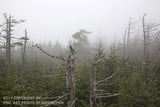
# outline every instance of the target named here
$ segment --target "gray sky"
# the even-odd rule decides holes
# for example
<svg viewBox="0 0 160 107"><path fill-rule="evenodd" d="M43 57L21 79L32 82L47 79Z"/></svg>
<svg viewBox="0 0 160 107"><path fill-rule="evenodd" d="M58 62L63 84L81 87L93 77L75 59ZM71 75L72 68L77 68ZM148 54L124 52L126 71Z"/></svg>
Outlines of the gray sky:
<svg viewBox="0 0 160 107"><path fill-rule="evenodd" d="M24 34L24 29L27 28L31 40L36 42L41 41L51 41L55 42L57 40L64 44L67 44L69 39L71 39L71 35L78 31L81 29L85 29L92 32L88 37L92 42L100 36L108 41L112 41L113 38L122 36L126 26L127 26L129 16L135 20L139 20L145 12L147 14L147 18L156 22L160 24L160 0L0 0L0 24L3 20L3 13L7 12L9 14L13 15L17 19L23 19L27 21L24 24L18 25L15 33L19 36Z"/></svg>

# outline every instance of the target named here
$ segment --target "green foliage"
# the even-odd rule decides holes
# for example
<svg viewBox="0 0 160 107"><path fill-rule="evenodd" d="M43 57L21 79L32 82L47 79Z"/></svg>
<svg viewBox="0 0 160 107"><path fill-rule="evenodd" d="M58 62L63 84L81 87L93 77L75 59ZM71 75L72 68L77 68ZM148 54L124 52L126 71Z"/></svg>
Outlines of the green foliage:
<svg viewBox="0 0 160 107"><path fill-rule="evenodd" d="M78 107L89 107L89 102L90 86L90 63L85 59L80 62L81 63L76 64L76 76L75 74L76 82L76 88L77 92L76 94L78 99L76 104L77 106Z"/></svg>
<svg viewBox="0 0 160 107"><path fill-rule="evenodd" d="M118 67L120 68L119 72L110 79L104 82L105 85L101 85L97 86L97 89L102 89L106 91L102 92L97 92L97 94L109 93L113 94L118 93L122 93L118 96L108 98L104 98L97 100L97 107L160 107L160 64L158 60L158 62L152 61L142 73L141 71L142 63L141 59L135 59L131 56L129 63L125 67L122 62L123 62L117 54L118 50L111 48L107 56L102 43L98 43L100 44L95 48L94 56L95 60L104 57L102 61L97 65L97 74L96 78L98 82L98 80L102 80L111 75L116 71ZM66 89L66 80L65 76L52 77L46 78L45 76L48 75L65 74L66 69L57 69L57 66L65 67L65 63L51 58L46 57L45 55L40 55L36 50L37 54L28 54L28 58L31 57L26 62L22 71L18 62L13 60L13 63L8 69L5 64L5 58L1 57L0 62L0 103L2 107L3 96L36 96L53 97L60 96L64 94ZM76 97L78 98L76 102L76 107L90 107L89 101L90 97L89 98L90 92L90 81L91 61L94 57L85 57L82 55L84 58L76 62L75 72L76 88ZM57 42L53 47L57 52L53 52L57 55L65 56L64 53L67 50L64 48ZM65 104L61 106L67 106L67 102L65 100ZM48 46L51 48L51 44Z"/></svg>

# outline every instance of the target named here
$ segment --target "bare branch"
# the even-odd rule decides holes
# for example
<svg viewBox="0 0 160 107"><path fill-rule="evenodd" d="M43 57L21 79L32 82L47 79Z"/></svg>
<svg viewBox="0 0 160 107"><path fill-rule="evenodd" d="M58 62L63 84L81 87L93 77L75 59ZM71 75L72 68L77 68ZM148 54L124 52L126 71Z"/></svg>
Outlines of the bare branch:
<svg viewBox="0 0 160 107"><path fill-rule="evenodd" d="M78 98L75 98L70 106L71 107L72 107L75 102L77 99Z"/></svg>
<svg viewBox="0 0 160 107"><path fill-rule="evenodd" d="M95 91L104 92L106 90L98 89L93 90Z"/></svg>
<svg viewBox="0 0 160 107"><path fill-rule="evenodd" d="M63 58L64 57L60 57L58 56L52 55L45 51L36 44L35 46L42 52L47 55L54 58L65 61L69 61L68 60Z"/></svg>
<svg viewBox="0 0 160 107"><path fill-rule="evenodd" d="M96 65L101 61L103 60L104 56L103 56L95 62L92 63L92 65Z"/></svg>
<svg viewBox="0 0 160 107"><path fill-rule="evenodd" d="M68 96L70 94L67 93L61 96L58 97L60 98L58 98L45 106L46 107L52 104L57 101L61 100L63 98Z"/></svg>
<svg viewBox="0 0 160 107"><path fill-rule="evenodd" d="M66 76L66 74L58 74L54 75L48 75L44 77L53 77L62 76Z"/></svg>
<svg viewBox="0 0 160 107"><path fill-rule="evenodd" d="M101 85L106 86L113 85L113 83L110 84L100 83L96 85L101 86L103 86Z"/></svg>
<svg viewBox="0 0 160 107"><path fill-rule="evenodd" d="M96 84L103 82L110 79L111 78L119 71L119 67L116 71L117 72L115 72L110 76L106 78L103 80L97 81Z"/></svg>
<svg viewBox="0 0 160 107"><path fill-rule="evenodd" d="M103 57L98 60L97 60L95 64L97 64L101 61L103 60L104 56Z"/></svg>
<svg viewBox="0 0 160 107"><path fill-rule="evenodd" d="M101 94L96 94L96 96L100 96L109 95L112 93L105 93Z"/></svg>
<svg viewBox="0 0 160 107"><path fill-rule="evenodd" d="M106 96L96 96L97 100L99 98L105 98L112 97L120 95L120 93L116 93L118 94L114 94Z"/></svg>

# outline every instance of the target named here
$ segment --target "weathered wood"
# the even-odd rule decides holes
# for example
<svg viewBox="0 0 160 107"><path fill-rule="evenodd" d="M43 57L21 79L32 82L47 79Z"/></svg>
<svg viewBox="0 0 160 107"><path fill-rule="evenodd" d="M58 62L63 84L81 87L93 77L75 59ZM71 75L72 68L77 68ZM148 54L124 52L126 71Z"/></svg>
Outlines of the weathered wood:
<svg viewBox="0 0 160 107"><path fill-rule="evenodd" d="M53 103L58 101L66 97L68 97L69 93L67 93L63 95L58 97L57 99L46 105L43 107L46 107L53 104Z"/></svg>
<svg viewBox="0 0 160 107"><path fill-rule="evenodd" d="M71 45L70 47L70 51L67 62L67 74L66 78L67 90L70 94L69 96L68 103L68 107L75 107L74 98L75 100L75 77L74 79L75 73L75 67L74 69L75 65L75 60L74 51Z"/></svg>
<svg viewBox="0 0 160 107"><path fill-rule="evenodd" d="M103 98L112 97L120 95L120 93L116 93L118 94L115 94L104 96L105 95L101 96L96 96L97 100L99 98Z"/></svg>
<svg viewBox="0 0 160 107"><path fill-rule="evenodd" d="M106 78L103 80L96 81L96 75L97 67L96 67L99 62L102 61L103 57L101 58L100 58L97 60L96 60L92 63L91 64L90 79L90 107L96 107L96 99L101 98L109 97L113 97L119 95L119 93L117 94L107 95L106 97L106 93L100 94L102 95L97 95L96 92L98 91L105 92L105 90L97 89L96 86L97 85L113 77L119 70L119 67L116 72L115 72L110 76Z"/></svg>
<svg viewBox="0 0 160 107"><path fill-rule="evenodd" d="M10 50L11 46L11 16L8 16L10 17L6 19L6 35L7 33L6 38L6 60L7 66L9 66L11 61L11 48Z"/></svg>
<svg viewBox="0 0 160 107"><path fill-rule="evenodd" d="M77 99L78 98L74 99L71 105L69 106L72 107L74 107L72 106L76 103L75 102Z"/></svg>
<svg viewBox="0 0 160 107"><path fill-rule="evenodd" d="M28 40L27 34L27 30L25 28L25 34L24 45L22 45L22 64L21 62L22 68L24 68L24 64L26 51L27 40Z"/></svg>
<svg viewBox="0 0 160 107"><path fill-rule="evenodd" d="M44 77L53 77L62 76L66 76L66 74L58 74L54 75L48 75Z"/></svg>
<svg viewBox="0 0 160 107"><path fill-rule="evenodd" d="M126 48L126 38L127 30L125 30L123 41L124 49L124 65L126 65L126 61L125 60L127 55Z"/></svg>
<svg viewBox="0 0 160 107"><path fill-rule="evenodd" d="M97 71L96 65L103 59L101 58L91 64L92 68L91 72L90 76L91 74L90 79L90 107L96 107L96 69Z"/></svg>
<svg viewBox="0 0 160 107"><path fill-rule="evenodd" d="M40 50L42 50L40 51L47 55L54 58L65 61L66 61L68 60L64 58L59 56L52 55L47 52L40 47L36 44L35 46Z"/></svg>
<svg viewBox="0 0 160 107"><path fill-rule="evenodd" d="M144 71L144 67L146 63L146 59L147 45L147 38L146 31L145 18L146 14L144 14L143 16L142 23L143 29L143 33L144 43L143 41L144 45L143 54L143 58L142 71Z"/></svg>
<svg viewBox="0 0 160 107"><path fill-rule="evenodd" d="M21 23L25 21L20 20L22 21L15 21L17 20L13 19L13 16L9 15L8 16L5 12L4 15L5 21L1 26L0 24L1 28L3 25L3 28L1 32L0 33L4 32L5 33L2 37L5 39L5 46L1 47L6 49L6 64L8 68L11 62L11 47L12 47L16 44L12 44L11 41L12 38L16 38L14 37L12 37L12 31L15 31L12 29L16 24Z"/></svg>
<svg viewBox="0 0 160 107"><path fill-rule="evenodd" d="M72 47L71 45L70 47L70 51L67 59L65 59L65 58L53 55L50 54L45 51L36 44L35 46L42 52L45 54L49 56L63 61L67 61L66 66L67 67L65 67L67 71L66 72L66 91L68 94L68 107L75 107L75 100L76 102L75 98L76 100L75 95L75 55L74 57L75 52L73 48ZM58 74L56 75L51 75L47 77L49 77L54 76L52 77L57 76L62 76L65 74Z"/></svg>
<svg viewBox="0 0 160 107"><path fill-rule="evenodd" d="M129 46L130 39L131 27L131 19L129 19L128 28L127 33L127 37L126 50L126 60L129 56L128 57Z"/></svg>
<svg viewBox="0 0 160 107"><path fill-rule="evenodd" d="M115 72L110 76L102 80L97 81L96 84L101 83L112 78L119 70L119 68L115 71L117 72Z"/></svg>
<svg viewBox="0 0 160 107"><path fill-rule="evenodd" d="M131 32L133 24L131 21L130 17L129 19L128 26L125 31L123 40L124 44L123 42L124 46L124 65L125 67L129 58L129 52L130 44L129 46Z"/></svg>
<svg viewBox="0 0 160 107"><path fill-rule="evenodd" d="M94 92L93 87L93 70L91 70L90 75L90 107L93 107L93 90Z"/></svg>

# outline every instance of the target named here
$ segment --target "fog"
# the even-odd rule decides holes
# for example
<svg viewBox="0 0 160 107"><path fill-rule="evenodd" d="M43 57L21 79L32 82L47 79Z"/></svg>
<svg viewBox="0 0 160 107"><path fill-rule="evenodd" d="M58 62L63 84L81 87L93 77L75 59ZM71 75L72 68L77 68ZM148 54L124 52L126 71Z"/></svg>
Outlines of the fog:
<svg viewBox="0 0 160 107"><path fill-rule="evenodd" d="M160 23L160 13L159 15L160 5L159 7L160 1L158 0L0 0L0 22L2 22L4 18L3 17L3 13L7 12L9 14L13 15L17 19L23 19L27 21L23 24L17 25L15 35L18 36L24 35L24 29L26 28L31 41L38 42L47 42L49 41L54 42L58 40L63 44L66 45L70 39L72 41L72 35L80 29L85 29L93 33L88 36L90 43L94 41L99 37L103 38L107 42L111 42L116 39L116 40L120 40L124 32L126 25L127 27L129 17L136 21L140 19L144 13L147 13L147 17L149 20L153 20L158 23Z"/></svg>

